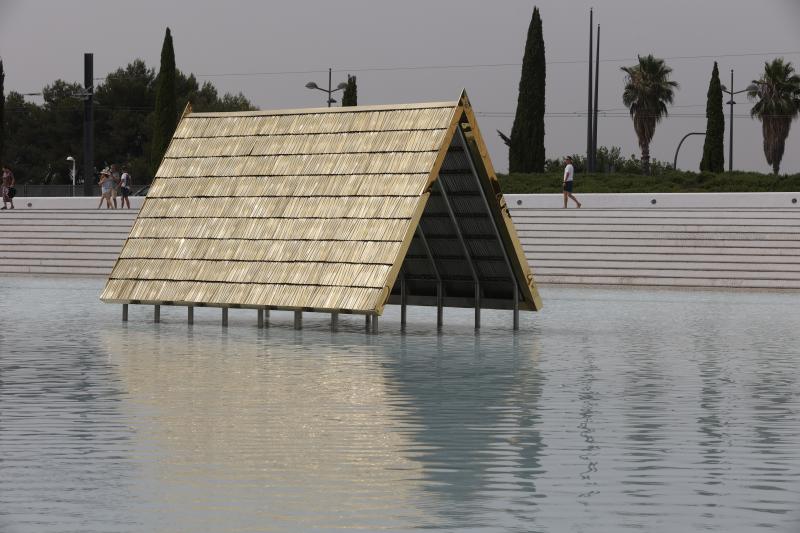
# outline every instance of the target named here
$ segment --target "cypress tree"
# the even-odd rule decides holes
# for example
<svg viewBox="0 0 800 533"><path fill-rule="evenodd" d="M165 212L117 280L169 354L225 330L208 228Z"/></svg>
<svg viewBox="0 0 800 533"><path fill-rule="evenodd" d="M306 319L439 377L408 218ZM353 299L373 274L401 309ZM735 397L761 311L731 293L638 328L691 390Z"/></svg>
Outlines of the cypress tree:
<svg viewBox="0 0 800 533"><path fill-rule="evenodd" d="M545 156L544 138L545 88L546 69L545 62L545 50L542 32L542 23L538 8L535 7L528 31L522 66L517 109L510 139L509 158L509 172L544 172Z"/></svg>
<svg viewBox="0 0 800 533"><path fill-rule="evenodd" d="M347 86L344 90L342 98L342 107L351 106L357 106L357 89L356 76L351 76L348 74Z"/></svg>
<svg viewBox="0 0 800 533"><path fill-rule="evenodd" d="M4 114L5 103L4 84L4 79L5 75L2 61L0 58L0 162L3 162L4 150L4 127L5 123Z"/></svg>
<svg viewBox="0 0 800 533"><path fill-rule="evenodd" d="M154 176L165 153L176 127L178 117L175 86L176 72L173 43L170 28L167 28L162 48L160 70L157 77L156 87L155 111L151 155L151 166Z"/></svg>
<svg viewBox="0 0 800 533"><path fill-rule="evenodd" d="M717 63L715 61L707 96L707 127L702 159L700 165L700 170L718 173L724 171L724 139L725 127L722 92Z"/></svg>

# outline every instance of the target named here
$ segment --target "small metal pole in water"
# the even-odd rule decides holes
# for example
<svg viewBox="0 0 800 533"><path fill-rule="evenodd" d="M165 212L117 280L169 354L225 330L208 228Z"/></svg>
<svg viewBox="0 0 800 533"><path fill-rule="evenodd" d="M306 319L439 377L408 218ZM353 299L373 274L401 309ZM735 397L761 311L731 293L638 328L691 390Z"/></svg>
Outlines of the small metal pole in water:
<svg viewBox="0 0 800 533"><path fill-rule="evenodd" d="M335 332L338 328L338 313L334 312L335 313L331 313L331 331Z"/></svg>
<svg viewBox="0 0 800 533"><path fill-rule="evenodd" d="M406 280L404 274L401 280L401 331L405 331L406 327L407 319L407 285Z"/></svg>
<svg viewBox="0 0 800 533"><path fill-rule="evenodd" d="M128 304L123 304L122 307L122 319L123 323L128 321Z"/></svg>
<svg viewBox="0 0 800 533"><path fill-rule="evenodd" d="M481 303L480 284L476 282L475 287L475 329L479 330L481 326Z"/></svg>
<svg viewBox="0 0 800 533"><path fill-rule="evenodd" d="M516 286L514 290L513 311L513 330L519 330L519 293Z"/></svg>
<svg viewBox="0 0 800 533"><path fill-rule="evenodd" d="M437 330L441 330L443 325L443 285L440 280L437 284Z"/></svg>
<svg viewBox="0 0 800 533"><path fill-rule="evenodd" d="M264 311L264 327L267 328L269 327L270 312L269 308L265 308Z"/></svg>
<svg viewBox="0 0 800 533"><path fill-rule="evenodd" d="M378 334L379 332L379 316L376 314L371 317L372 325L372 333L374 334Z"/></svg>
<svg viewBox="0 0 800 533"><path fill-rule="evenodd" d="M187 309L187 324L192 325L194 321L194 306L188 306Z"/></svg>
<svg viewBox="0 0 800 533"><path fill-rule="evenodd" d="M159 324L160 320L160 305L154 305L154 322Z"/></svg>
<svg viewBox="0 0 800 533"><path fill-rule="evenodd" d="M294 314L294 329L297 330L301 330L302 328L302 311L295 311Z"/></svg>
<svg viewBox="0 0 800 533"><path fill-rule="evenodd" d="M367 314L365 316L365 328L367 333L369 333L371 329L371 315Z"/></svg>
<svg viewBox="0 0 800 533"><path fill-rule="evenodd" d="M257 325L258 329L263 329L264 325L264 310L262 309L258 309L257 312Z"/></svg>
<svg viewBox="0 0 800 533"><path fill-rule="evenodd" d="M227 328L228 324L228 308L223 306L222 311L222 326Z"/></svg>

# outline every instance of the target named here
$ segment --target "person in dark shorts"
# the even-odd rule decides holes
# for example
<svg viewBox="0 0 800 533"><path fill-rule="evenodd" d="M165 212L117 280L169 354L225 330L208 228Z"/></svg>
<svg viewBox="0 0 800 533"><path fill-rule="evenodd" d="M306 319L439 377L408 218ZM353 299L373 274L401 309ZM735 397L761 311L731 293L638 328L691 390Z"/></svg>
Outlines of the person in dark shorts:
<svg viewBox="0 0 800 533"><path fill-rule="evenodd" d="M127 167L123 167L122 170L123 171L120 180L121 205L120 208L125 208L126 204L128 209L130 209L130 203L129 198L131 191L130 187L131 185L131 178L129 173Z"/></svg>
<svg viewBox="0 0 800 533"><path fill-rule="evenodd" d="M582 204L572 195L574 180L574 165L571 157L567 156L565 159L565 168L563 182L563 186L564 208L567 208L568 203L568 199L572 199L576 204L577 208L580 208Z"/></svg>
<svg viewBox="0 0 800 533"><path fill-rule="evenodd" d="M2 180L0 183L0 194L2 194L3 205L2 210L9 209L6 205L10 203L10 209L14 209L13 199L16 192L15 185L16 185L13 173L9 168L4 166L2 169Z"/></svg>

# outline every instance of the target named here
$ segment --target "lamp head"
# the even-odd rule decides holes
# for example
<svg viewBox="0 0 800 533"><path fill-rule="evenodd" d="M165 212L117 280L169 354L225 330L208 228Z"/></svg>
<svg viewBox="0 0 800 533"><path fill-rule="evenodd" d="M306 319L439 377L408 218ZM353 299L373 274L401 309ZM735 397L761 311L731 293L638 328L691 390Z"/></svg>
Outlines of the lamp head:
<svg viewBox="0 0 800 533"><path fill-rule="evenodd" d="M337 89L337 90L341 90L347 88L348 83L342 82L338 84Z"/></svg>
<svg viewBox="0 0 800 533"><path fill-rule="evenodd" d="M318 89L318 87L316 83L314 82L308 82L305 86L306 88L311 89Z"/></svg>
<svg viewBox="0 0 800 533"><path fill-rule="evenodd" d="M75 159L71 156L69 156L65 159L68 161L73 161L74 163Z"/></svg>

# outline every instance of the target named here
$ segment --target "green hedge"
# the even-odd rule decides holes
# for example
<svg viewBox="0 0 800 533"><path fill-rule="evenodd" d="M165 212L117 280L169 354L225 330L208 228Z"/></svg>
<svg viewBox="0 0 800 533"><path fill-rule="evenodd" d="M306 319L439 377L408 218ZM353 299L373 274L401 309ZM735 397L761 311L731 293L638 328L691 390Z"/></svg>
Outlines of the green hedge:
<svg viewBox="0 0 800 533"><path fill-rule="evenodd" d="M800 174L776 176L768 174L741 172L723 173L719 174L671 171L655 176L616 173L602 174L576 174L573 194L590 193L658 193L727 192L793 192L800 191ZM503 193L508 194L537 193L559 193L562 189L562 173L522 174L498 175Z"/></svg>

